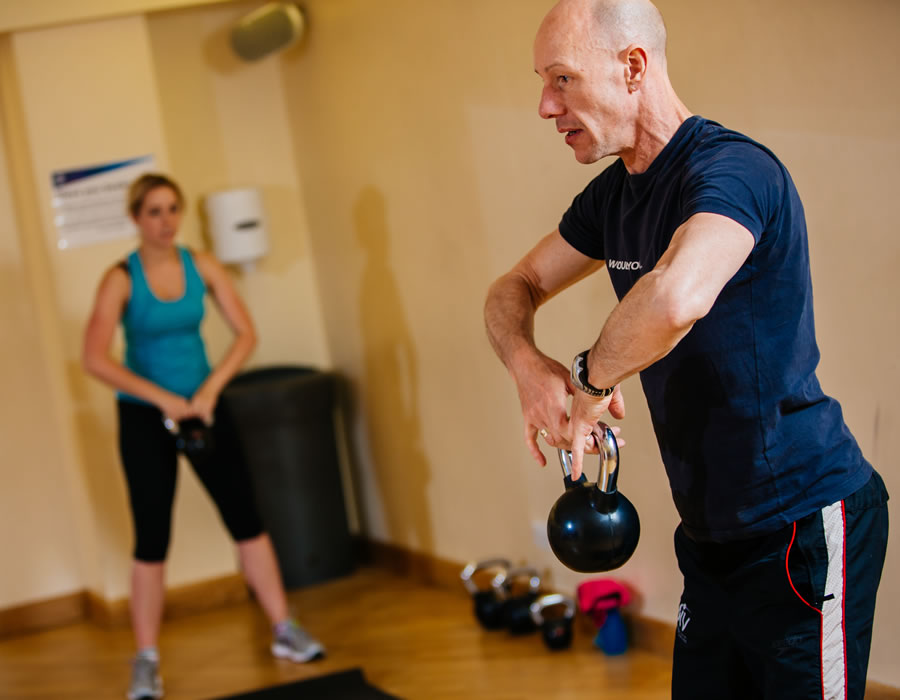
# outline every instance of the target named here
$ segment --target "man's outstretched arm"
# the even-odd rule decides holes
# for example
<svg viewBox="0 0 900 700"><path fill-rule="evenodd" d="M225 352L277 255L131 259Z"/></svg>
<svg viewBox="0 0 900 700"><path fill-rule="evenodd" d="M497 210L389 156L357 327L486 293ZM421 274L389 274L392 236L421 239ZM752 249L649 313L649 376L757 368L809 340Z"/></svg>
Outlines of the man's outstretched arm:
<svg viewBox="0 0 900 700"><path fill-rule="evenodd" d="M611 387L667 355L690 330L697 321L709 312L720 292L747 259L754 245L753 235L745 227L722 215L698 212L677 229L667 249L654 268L640 279L613 310L588 355L588 376L593 387ZM572 406L569 437L573 454L573 476L580 476L584 441L606 408L605 399L597 399L577 391Z"/></svg>
<svg viewBox="0 0 900 700"><path fill-rule="evenodd" d="M547 442L553 446L568 432L567 396L573 391L569 380L569 368L541 353L534 342L534 316L540 306L559 292L602 267L603 263L585 256L574 249L562 238L557 230L545 237L507 273L499 278L489 289L484 310L487 333L492 346L516 383L525 423L524 434L526 444L537 461L543 465L545 461L536 441L538 431L545 428L548 432Z"/></svg>

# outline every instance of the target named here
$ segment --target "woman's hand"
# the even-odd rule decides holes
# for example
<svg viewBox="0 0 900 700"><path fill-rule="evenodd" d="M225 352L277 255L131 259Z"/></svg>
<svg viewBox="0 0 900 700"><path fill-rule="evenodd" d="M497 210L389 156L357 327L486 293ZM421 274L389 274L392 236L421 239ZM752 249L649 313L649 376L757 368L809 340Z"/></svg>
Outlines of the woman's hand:
<svg viewBox="0 0 900 700"><path fill-rule="evenodd" d="M214 420L214 413L218 400L218 393L207 387L201 387L193 396L189 403L189 407L192 414L202 419L208 425L212 425Z"/></svg>
<svg viewBox="0 0 900 700"><path fill-rule="evenodd" d="M157 406L163 414L164 419L169 419L177 423L187 418L197 415L192 409L190 404L187 399L175 394L167 393L167 395L157 403Z"/></svg>

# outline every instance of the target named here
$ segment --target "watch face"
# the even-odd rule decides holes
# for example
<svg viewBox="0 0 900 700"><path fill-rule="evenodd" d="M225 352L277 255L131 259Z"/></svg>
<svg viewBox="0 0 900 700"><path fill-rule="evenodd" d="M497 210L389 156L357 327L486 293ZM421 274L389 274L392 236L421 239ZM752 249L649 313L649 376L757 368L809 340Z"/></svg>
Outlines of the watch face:
<svg viewBox="0 0 900 700"><path fill-rule="evenodd" d="M605 389L598 389L589 383L588 378L587 357L590 350L586 350L575 357L573 362L572 371L572 376L573 382L578 389L592 396L599 397L605 397L609 395L613 392L613 388Z"/></svg>
<svg viewBox="0 0 900 700"><path fill-rule="evenodd" d="M586 381L586 356L582 353L575 357L573 371L573 378L576 379L579 385L583 385ZM582 389L582 386L578 387Z"/></svg>

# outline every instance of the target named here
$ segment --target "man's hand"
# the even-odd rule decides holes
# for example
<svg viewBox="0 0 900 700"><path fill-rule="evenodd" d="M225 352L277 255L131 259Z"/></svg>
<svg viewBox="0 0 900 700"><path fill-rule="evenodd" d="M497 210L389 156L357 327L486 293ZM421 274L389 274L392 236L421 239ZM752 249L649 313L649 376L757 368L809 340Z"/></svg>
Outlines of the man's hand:
<svg viewBox="0 0 900 700"><path fill-rule="evenodd" d="M614 418L621 419L625 417L625 405L620 386L616 385L613 395L602 398L593 397L581 391L575 391L569 423L567 427L566 440L571 443L572 463L572 477L574 481L580 478L583 468L583 456L587 448L596 447L595 442L591 437L599 420L607 410Z"/></svg>
<svg viewBox="0 0 900 700"><path fill-rule="evenodd" d="M574 390L569 379L569 371L565 366L541 353L537 352L531 357L526 365L518 369L513 375L516 383L525 425L524 432L525 442L532 455L541 466L546 466L546 461L537 443L537 437L541 435L550 446L564 443L568 430L567 398Z"/></svg>

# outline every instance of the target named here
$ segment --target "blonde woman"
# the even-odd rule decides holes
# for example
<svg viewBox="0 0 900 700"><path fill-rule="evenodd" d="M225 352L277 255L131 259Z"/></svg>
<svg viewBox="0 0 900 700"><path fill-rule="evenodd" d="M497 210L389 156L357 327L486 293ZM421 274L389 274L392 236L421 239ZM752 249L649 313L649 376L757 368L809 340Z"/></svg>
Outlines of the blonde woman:
<svg viewBox="0 0 900 700"><path fill-rule="evenodd" d="M236 546L243 574L273 626L272 654L301 663L323 655L324 647L304 631L290 615L277 561L255 506L248 472L227 411L218 401L220 393L248 357L257 342L251 318L221 264L212 255L175 244L184 206L182 191L176 183L162 174L144 174L129 187L128 208L141 236L138 248L103 274L84 339L83 362L86 371L117 390L120 453L128 486L135 536L134 559L131 577L131 616L137 648L128 698L162 698L162 684L159 674L158 638L164 603L164 569L170 536L170 521L177 476L176 439L166 426L195 417L212 426L211 454L191 458L192 467L214 501ZM208 292L234 333L234 341L217 366L210 366L199 329ZM116 361L109 352L114 331L121 321L126 341L124 362Z"/></svg>

